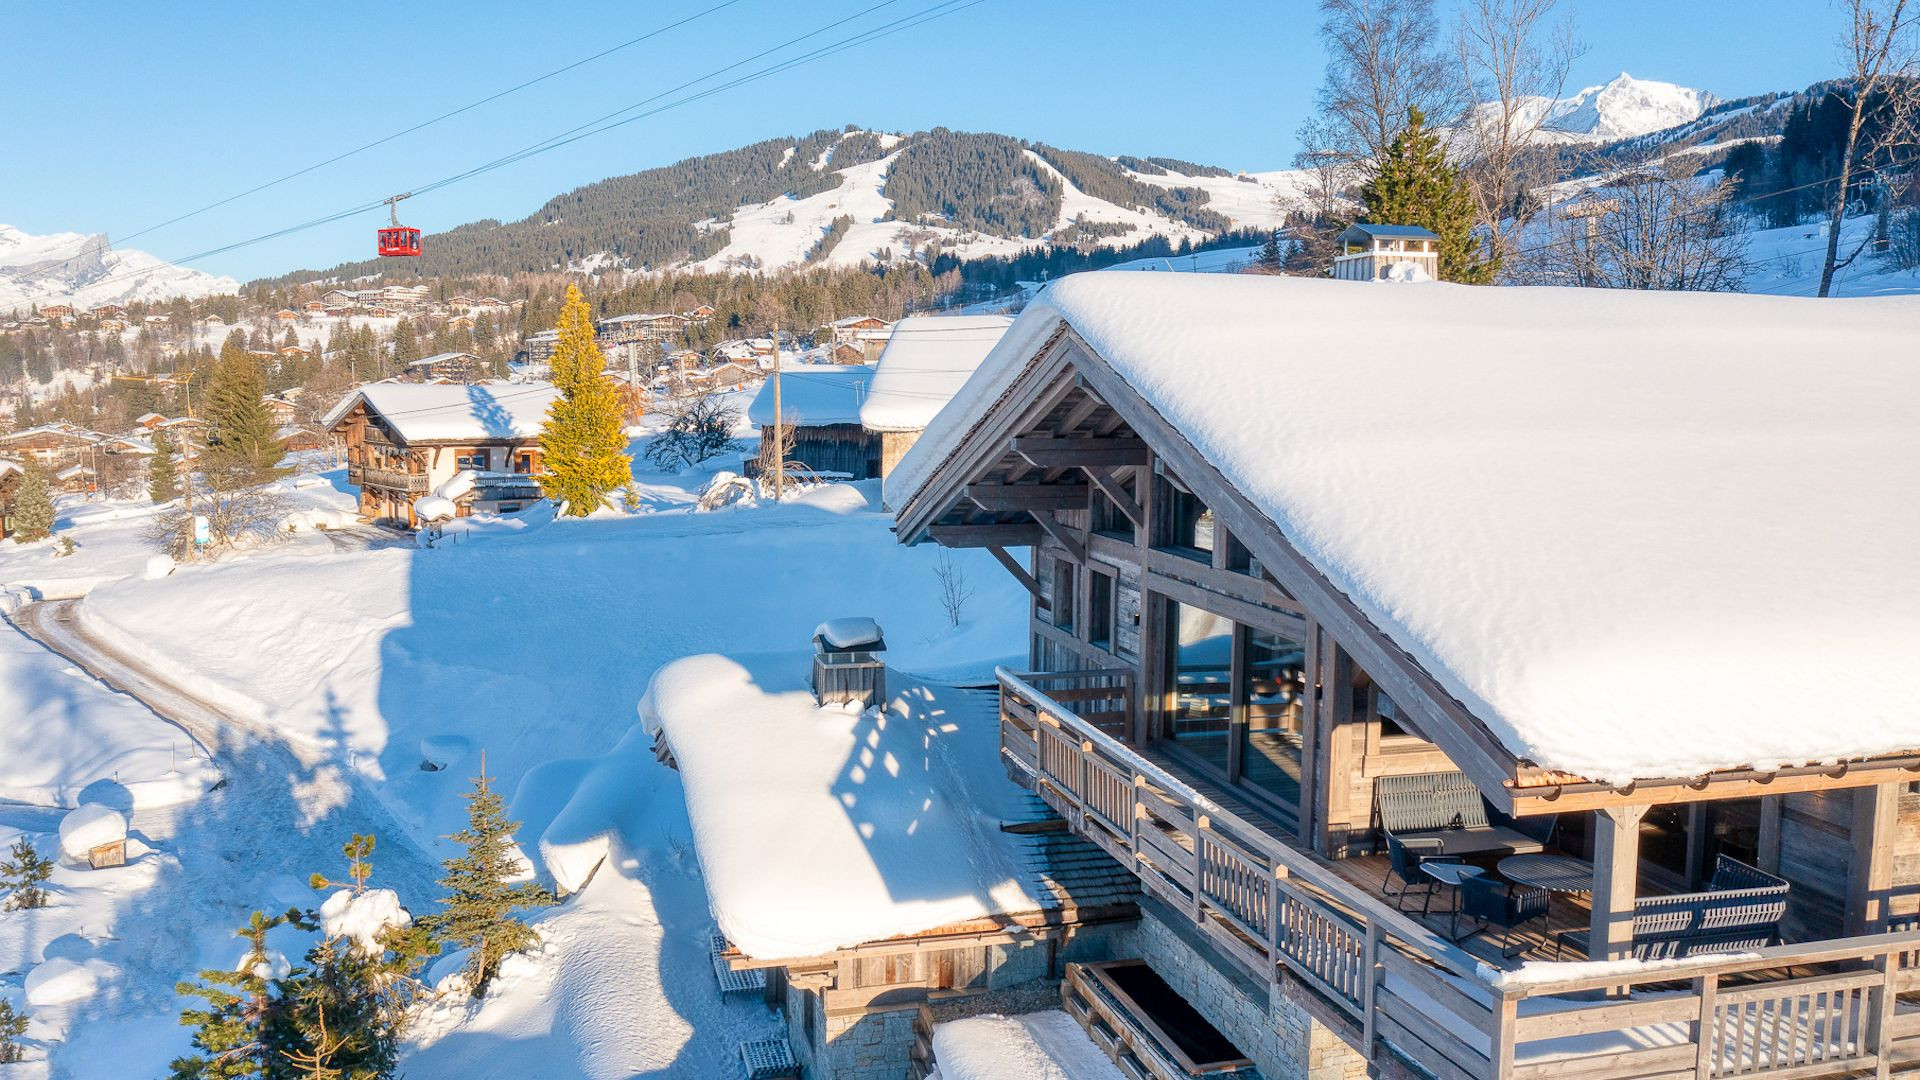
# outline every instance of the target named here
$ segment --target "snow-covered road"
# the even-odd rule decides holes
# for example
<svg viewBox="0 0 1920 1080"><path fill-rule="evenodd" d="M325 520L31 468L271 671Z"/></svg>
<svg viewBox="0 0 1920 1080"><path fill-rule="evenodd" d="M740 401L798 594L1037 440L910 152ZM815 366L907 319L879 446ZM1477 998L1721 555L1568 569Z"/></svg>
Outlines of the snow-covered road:
<svg viewBox="0 0 1920 1080"><path fill-rule="evenodd" d="M252 910L314 905L318 897L305 881L313 872L342 873L340 847L353 833L374 833L379 839L374 883L397 889L405 901L422 909L438 896L438 858L424 850L321 748L294 744L241 722L89 635L72 613L76 601L51 601L26 606L14 616L20 629L109 685L140 700L212 752L227 781L195 802L131 814L132 831L159 852L160 867L153 885L128 898L128 909L90 941L89 948L123 973L111 993L96 1001L94 1018L73 1028L59 1054L53 1076L95 1077L119 1075L112 1064L125 1052L124 1039L151 1045L159 1031L172 1034L180 1005L172 986L205 966L230 964L238 954L232 932Z"/></svg>

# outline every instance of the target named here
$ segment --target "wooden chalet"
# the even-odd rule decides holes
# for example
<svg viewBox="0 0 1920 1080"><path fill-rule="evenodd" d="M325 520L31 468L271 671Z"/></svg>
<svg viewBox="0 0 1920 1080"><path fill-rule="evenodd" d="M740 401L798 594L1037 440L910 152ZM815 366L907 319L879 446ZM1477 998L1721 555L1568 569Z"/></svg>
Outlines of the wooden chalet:
<svg viewBox="0 0 1920 1080"><path fill-rule="evenodd" d="M483 358L469 352L454 351L434 354L409 363L404 379L410 382L449 382L466 384L484 382L492 373Z"/></svg>
<svg viewBox="0 0 1920 1080"><path fill-rule="evenodd" d="M792 444L786 460L822 478L869 479L881 476L882 450L881 439L861 426L861 407L874 375L874 367L812 364L785 364L778 376L763 381L748 409L748 419L760 428L763 449L775 436L775 422L778 418L791 433ZM749 471L757 475L757 457L748 463Z"/></svg>
<svg viewBox="0 0 1920 1080"><path fill-rule="evenodd" d="M1384 291L1326 279L1087 273L1063 279L1041 294L886 482L900 541L989 550L1028 592L1029 671L999 673L1001 749L1008 772L1141 881L1141 935L1108 961L1144 961L1270 1077L1369 1072L1447 1077L1882 1076L1920 1066L1920 931L1914 930L1920 886L1920 500L1894 494L1920 455L1920 300L1843 301L1434 285ZM1121 1057L1125 1041L1088 1019L1095 1041Z"/></svg>
<svg viewBox="0 0 1920 1080"><path fill-rule="evenodd" d="M413 505L420 498L440 490L464 470L474 471L483 482L455 498L461 513L516 510L540 497L537 483L541 460L539 438L546 411L559 392L545 383L428 384L384 382L359 387L346 395L321 421L322 428L345 446L348 482L360 488L359 513L366 520L412 527L419 523Z"/></svg>
<svg viewBox="0 0 1920 1080"><path fill-rule="evenodd" d="M64 468L84 460L98 451L99 434L64 423L51 423L0 435L0 452L16 458L32 459L51 469Z"/></svg>

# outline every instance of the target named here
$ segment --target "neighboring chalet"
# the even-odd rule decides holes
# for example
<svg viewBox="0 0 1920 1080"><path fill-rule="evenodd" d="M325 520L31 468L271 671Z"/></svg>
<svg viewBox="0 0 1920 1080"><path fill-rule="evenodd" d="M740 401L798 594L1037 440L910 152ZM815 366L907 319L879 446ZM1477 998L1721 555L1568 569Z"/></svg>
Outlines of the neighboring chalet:
<svg viewBox="0 0 1920 1080"><path fill-rule="evenodd" d="M0 435L0 453L17 458L30 458L53 470L62 469L87 459L99 450L100 435L66 423L55 422Z"/></svg>
<svg viewBox="0 0 1920 1080"><path fill-rule="evenodd" d="M779 376L763 381L748 409L748 419L760 428L763 446L774 438L776 417L794 432L787 459L826 478L867 479L881 476L881 446L879 438L866 432L861 425L861 407L874 375L874 367L812 364L785 364Z"/></svg>
<svg viewBox="0 0 1920 1080"><path fill-rule="evenodd" d="M1013 319L1000 315L977 316L916 316L897 321L876 365L870 387L860 408L861 428L879 442L879 476L887 476L933 419L964 385L1003 336Z"/></svg>
<svg viewBox="0 0 1920 1080"><path fill-rule="evenodd" d="M483 358L469 352L455 351L433 354L410 363L402 379L409 382L435 382L468 384L482 382L491 377L491 371Z"/></svg>
<svg viewBox="0 0 1920 1080"><path fill-rule="evenodd" d="M824 328L825 334L815 334L816 344L836 346L847 345L861 350L865 361L870 361L877 357L891 332L892 324L868 315L858 315L838 319Z"/></svg>
<svg viewBox="0 0 1920 1080"><path fill-rule="evenodd" d="M1422 227L1403 225L1358 223L1348 227L1336 239L1341 251L1334 259L1333 275L1336 279L1366 281L1401 281L1438 280L1438 235Z"/></svg>
<svg viewBox="0 0 1920 1080"><path fill-rule="evenodd" d="M1902 999L1920 991L1920 497L1920 298L1843 300L1442 285L1389 290L1299 278L1086 273L1061 279L1039 295L886 482L900 541L990 550L1028 592L1029 674L999 673L999 748L1008 773L1141 882L1140 920L1091 964L1065 964L1066 1007L1133 1076L1190 1075L1163 1065L1202 1045L1271 1077L1379 1075L1570 1078L1889 1075L1920 1062L1920 1017ZM761 787L738 785L761 823L786 818ZM888 875L891 847L876 844L870 872Z"/></svg>
<svg viewBox="0 0 1920 1080"><path fill-rule="evenodd" d="M349 483L360 487L359 514L368 520L412 527L417 524L414 502L438 491L464 469L478 473L477 487L456 499L462 517L473 512L511 512L541 498L537 477L540 472L539 436L547 409L559 392L545 383L423 384L384 382L363 386L351 392L322 419L322 427L345 445Z"/></svg>

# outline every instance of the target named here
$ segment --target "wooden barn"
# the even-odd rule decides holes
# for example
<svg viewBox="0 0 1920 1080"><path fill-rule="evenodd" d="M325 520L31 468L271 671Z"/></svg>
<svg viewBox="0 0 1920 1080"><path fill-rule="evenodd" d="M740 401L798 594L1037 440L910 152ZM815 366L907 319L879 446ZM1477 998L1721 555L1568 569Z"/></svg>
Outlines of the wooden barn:
<svg viewBox="0 0 1920 1080"><path fill-rule="evenodd" d="M980 316L913 316L893 324L892 331L876 365L872 385L861 407L861 426L880 443L880 476L886 476L991 352L1013 320L1005 315Z"/></svg>
<svg viewBox="0 0 1920 1080"><path fill-rule="evenodd" d="M792 430L792 446L786 458L823 477L869 479L881 476L881 439L861 426L861 407L874 376L873 366L785 364L778 377L770 377L760 386L748 410L749 420L760 428L763 448L773 439L776 417Z"/></svg>

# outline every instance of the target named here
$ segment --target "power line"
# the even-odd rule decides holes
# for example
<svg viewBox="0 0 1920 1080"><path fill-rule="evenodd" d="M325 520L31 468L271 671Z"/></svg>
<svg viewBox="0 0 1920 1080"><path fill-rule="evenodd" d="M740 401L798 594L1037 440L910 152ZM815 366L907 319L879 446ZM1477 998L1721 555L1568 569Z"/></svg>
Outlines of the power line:
<svg viewBox="0 0 1920 1080"><path fill-rule="evenodd" d="M419 192L444 187L637 120L669 111L731 88L744 85L979 5L986 0L944 0L918 13L851 36L807 54L768 67L715 88L668 103L656 109L591 130L574 129L481 166L423 185L416 185L412 190ZM173 265L187 264L367 212L384 205L384 200L374 200L296 225L169 261ZM755 55L761 57L899 0L885 0L867 9ZM155 267L111 273L88 284L94 286L120 279L153 273L167 267ZM740 65L738 61L684 85L691 86ZM608 115L617 117L624 109Z"/></svg>
<svg viewBox="0 0 1920 1080"><path fill-rule="evenodd" d="M690 23L740 2L740 0L723 0L717 4L606 49L408 127L206 205L120 237L122 243L199 215L305 175L467 112ZM40 277L50 275L54 269L86 257L84 252L39 270Z"/></svg>

